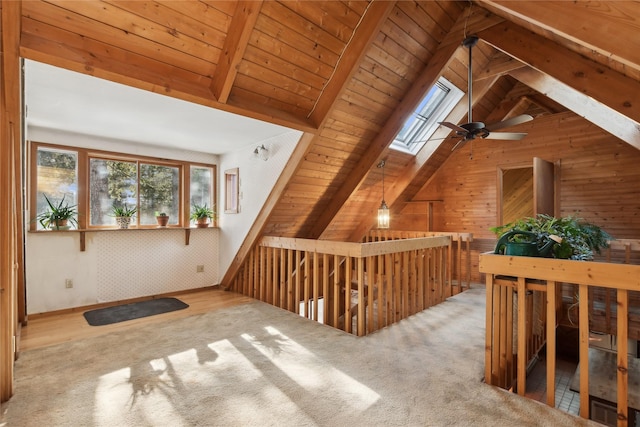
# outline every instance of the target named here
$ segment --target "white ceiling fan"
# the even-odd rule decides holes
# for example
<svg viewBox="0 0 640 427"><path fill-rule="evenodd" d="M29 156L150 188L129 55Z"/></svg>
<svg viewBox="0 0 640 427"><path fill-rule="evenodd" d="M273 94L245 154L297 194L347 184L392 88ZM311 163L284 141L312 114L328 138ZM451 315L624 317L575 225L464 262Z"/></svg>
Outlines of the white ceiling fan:
<svg viewBox="0 0 640 427"><path fill-rule="evenodd" d="M533 120L532 116L524 114L499 122L490 125L486 125L482 122L473 122L472 117L472 48L478 43L478 36L469 36L461 43L469 49L468 86L468 123L458 125L448 122L437 122L440 124L453 130L457 136L461 137L460 141L452 148L452 151L469 141L478 138L500 140L520 140L526 136L526 133L512 132L493 132L498 130Z"/></svg>

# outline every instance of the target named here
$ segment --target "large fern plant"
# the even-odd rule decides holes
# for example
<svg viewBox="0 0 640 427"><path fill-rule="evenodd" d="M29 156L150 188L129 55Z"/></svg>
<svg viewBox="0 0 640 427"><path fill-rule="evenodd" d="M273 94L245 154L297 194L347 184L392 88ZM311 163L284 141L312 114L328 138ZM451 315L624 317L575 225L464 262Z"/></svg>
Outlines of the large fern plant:
<svg viewBox="0 0 640 427"><path fill-rule="evenodd" d="M593 260L594 253L600 253L601 249L608 247L612 237L600 227L573 216L558 218L544 214L540 214L535 217L526 217L504 225L490 228L498 237L509 231L516 230L527 231L535 233L538 241L546 241L550 235L556 235L562 238L562 243L554 245L553 254L555 258L579 260Z"/></svg>

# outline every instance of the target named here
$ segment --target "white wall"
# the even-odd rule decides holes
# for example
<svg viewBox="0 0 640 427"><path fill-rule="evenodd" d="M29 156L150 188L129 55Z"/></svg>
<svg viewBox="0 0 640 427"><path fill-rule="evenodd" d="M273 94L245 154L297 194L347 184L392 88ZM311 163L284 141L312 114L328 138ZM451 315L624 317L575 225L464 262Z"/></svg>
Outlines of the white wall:
<svg viewBox="0 0 640 427"><path fill-rule="evenodd" d="M168 229L136 230L118 230L86 232L86 251L80 252L80 232L49 232L27 233L25 245L25 273L27 296L27 313L31 314L185 290L218 284L220 279L219 262L219 230L211 228L190 230L190 244L185 246L185 231ZM213 164L218 164L218 155L129 143L125 141L106 140L90 136L34 127L29 127L28 138L33 141L43 142L179 160ZM65 285L66 278L73 280L73 287L69 289ZM204 272L196 272L196 265L204 265Z"/></svg>
<svg viewBox="0 0 640 427"><path fill-rule="evenodd" d="M33 127L28 129L28 138L34 141L90 148L179 160L218 164L218 193L219 229L191 229L190 244L185 246L185 231L168 229L91 231L86 233L86 251L80 252L80 232L48 232L28 233L25 244L26 260L27 313L31 314L198 288L218 284L222 278L297 144L301 133L295 130L262 142L269 151L269 158L266 162L253 156L253 147L221 156L160 147L154 147L113 140L105 140L89 136ZM240 189L240 212L236 214L224 214L224 170L239 167ZM71 289L65 287L66 278L74 281ZM196 272L196 265L204 265L204 273Z"/></svg>
<svg viewBox="0 0 640 427"><path fill-rule="evenodd" d="M219 199L223 205L219 205L220 247L225 249L220 251L220 270L222 279L249 230L255 221L262 207L281 173L288 161L302 134L298 131L291 131L282 135L264 141L263 143L269 154L268 160L264 161L254 156L253 151L256 147L241 150L221 155L219 168L220 184ZM224 171L238 167L239 169L240 190L239 213L235 214L224 213Z"/></svg>
<svg viewBox="0 0 640 427"><path fill-rule="evenodd" d="M26 268L27 312L31 314L166 293L210 286L218 283L218 230L213 228L190 230L190 244L185 246L185 231L178 229L118 230L86 232L86 251L80 252L80 233L71 231L27 233L26 248ZM67 279L73 280L73 288L66 288L65 283ZM204 265L204 272L197 272L196 265Z"/></svg>
<svg viewBox="0 0 640 427"><path fill-rule="evenodd" d="M219 156L206 153L174 149L166 147L138 144L133 142L118 140L101 138L90 135L81 134L34 126L30 126L27 130L27 138L32 141L46 143L57 144L78 147L112 151L122 153L160 158L164 158L176 160L199 162L209 164L218 164Z"/></svg>

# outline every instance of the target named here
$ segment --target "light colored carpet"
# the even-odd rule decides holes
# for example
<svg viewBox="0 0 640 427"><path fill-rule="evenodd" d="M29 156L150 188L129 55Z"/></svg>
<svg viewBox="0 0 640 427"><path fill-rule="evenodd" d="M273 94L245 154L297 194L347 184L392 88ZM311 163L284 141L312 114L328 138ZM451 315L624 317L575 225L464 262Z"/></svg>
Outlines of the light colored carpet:
<svg viewBox="0 0 640 427"><path fill-rule="evenodd" d="M598 425L482 383L484 348L484 289L472 289L428 310L364 338L358 338L310 321L260 302L256 302L178 320L150 325L134 330L23 352L16 366L16 394L3 408L0 425L17 426L439 426L553 426Z"/></svg>

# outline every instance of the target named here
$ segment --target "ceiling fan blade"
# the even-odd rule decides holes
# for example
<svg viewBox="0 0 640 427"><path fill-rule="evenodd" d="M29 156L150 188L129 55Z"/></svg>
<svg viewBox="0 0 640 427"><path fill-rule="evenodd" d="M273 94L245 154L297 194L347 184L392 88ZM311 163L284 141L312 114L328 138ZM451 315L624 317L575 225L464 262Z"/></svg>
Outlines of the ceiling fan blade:
<svg viewBox="0 0 640 427"><path fill-rule="evenodd" d="M459 126L449 122L438 122L438 124L442 125L456 131L456 132L460 132L461 134L465 134L469 132L465 129Z"/></svg>
<svg viewBox="0 0 640 427"><path fill-rule="evenodd" d="M487 130L492 131L501 129L527 122L533 120L533 117L527 114L523 114L491 125L486 126Z"/></svg>
<svg viewBox="0 0 640 427"><path fill-rule="evenodd" d="M491 132L483 139L502 140L520 140L524 138L527 134L528 133L505 132Z"/></svg>

